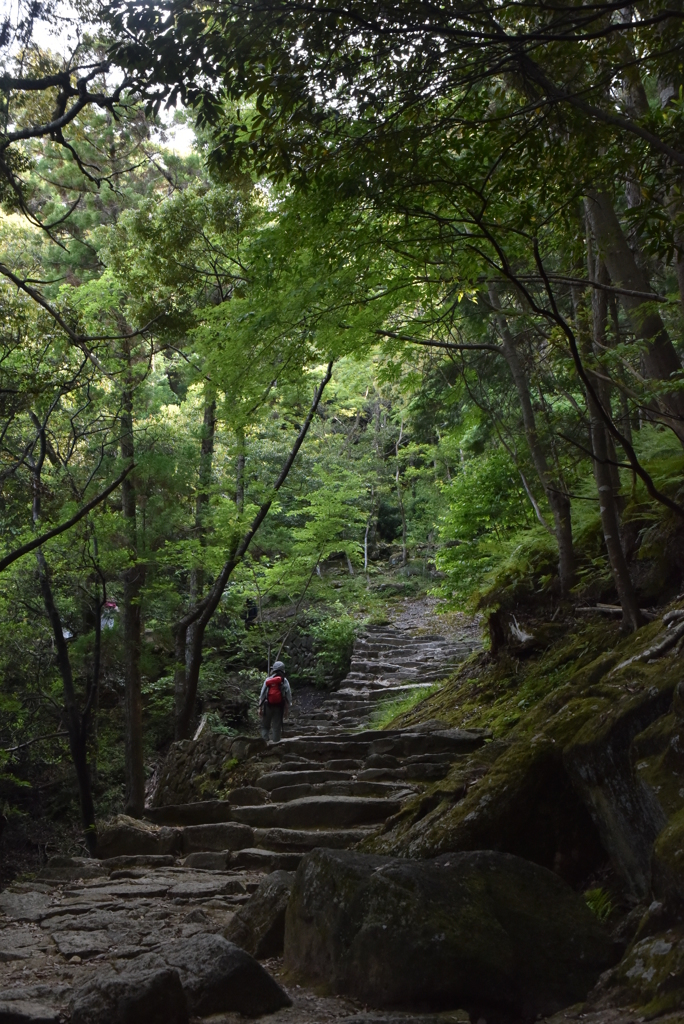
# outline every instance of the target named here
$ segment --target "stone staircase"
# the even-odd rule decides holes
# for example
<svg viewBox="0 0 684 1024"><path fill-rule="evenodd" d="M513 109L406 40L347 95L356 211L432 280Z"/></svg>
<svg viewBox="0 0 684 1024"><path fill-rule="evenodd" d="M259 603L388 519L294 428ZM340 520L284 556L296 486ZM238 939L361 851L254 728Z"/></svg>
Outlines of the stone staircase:
<svg viewBox="0 0 684 1024"><path fill-rule="evenodd" d="M373 715L386 704L444 677L476 645L472 636L459 642L391 627L369 629L356 643L350 673L335 694L295 691L295 711L280 744L267 744L259 738L209 735L175 744L165 763L157 793L142 822L121 815L99 830L99 859L54 856L36 881L17 883L0 896L0 1020L30 1024L61 1024L66 1018L73 987L98 977L103 967L119 971L176 943L193 942L202 934L231 936L231 921L241 905L251 899L265 873L296 868L304 854L317 847L349 849L382 827L405 805L486 741L481 731L450 729L435 721L415 729L373 730ZM283 1017L292 1024L308 1024L348 1017L353 1008L333 999L308 1007L315 996L297 988L291 991L296 1014ZM220 778L216 790L225 798L176 800L173 780Z"/></svg>
<svg viewBox="0 0 684 1024"><path fill-rule="evenodd" d="M436 728L428 731L367 731L350 734L341 732L292 737L262 748L249 757L255 785L236 788L224 799L148 808L144 839L141 826L130 819L112 827L102 838L103 852L114 858L142 853L175 856L186 868L214 870L295 868L304 853L318 846L349 849L400 811L404 802L418 794L425 783L444 778L455 761L465 757L484 743L482 731L447 729Z"/></svg>
<svg viewBox="0 0 684 1024"><path fill-rule="evenodd" d="M237 786L223 799L177 803L168 801L168 790L161 789L161 805L148 808L144 827L129 820L109 829L101 841L102 857L169 855L188 869L218 871L295 869L304 853L318 846L350 848L381 827L427 784L445 777L454 763L485 742L480 731L446 729L437 721L415 730L375 730L367 725L386 706L445 677L477 645L472 636L456 641L434 634L418 633L392 626L371 627L355 643L350 671L338 691L329 694L309 693L306 701L295 690L292 714L280 743L266 745L261 739L214 737L198 764L205 768L235 760L248 763L248 785ZM192 757L192 740L180 745L182 758ZM185 773L195 771L192 760L183 762Z"/></svg>
<svg viewBox="0 0 684 1024"><path fill-rule="evenodd" d="M387 625L367 628L366 632L356 640L349 672L336 692L327 696L312 707L308 705L302 713L297 706L296 695L288 731L303 735L325 734L331 731L351 731L368 726L374 717L387 705L409 696L417 689L428 689L436 682L448 675L465 656L479 646L473 635L452 641L438 634L413 633L409 630Z"/></svg>

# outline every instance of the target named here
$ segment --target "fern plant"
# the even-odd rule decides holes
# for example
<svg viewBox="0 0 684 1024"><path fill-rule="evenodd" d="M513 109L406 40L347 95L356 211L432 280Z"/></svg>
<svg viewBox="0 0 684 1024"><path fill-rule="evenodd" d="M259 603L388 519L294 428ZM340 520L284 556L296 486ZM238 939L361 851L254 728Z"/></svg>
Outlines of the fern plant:
<svg viewBox="0 0 684 1024"><path fill-rule="evenodd" d="M602 887L598 887L588 890L584 894L585 900L589 908L601 922L606 921L611 915L614 909L614 905L610 893Z"/></svg>

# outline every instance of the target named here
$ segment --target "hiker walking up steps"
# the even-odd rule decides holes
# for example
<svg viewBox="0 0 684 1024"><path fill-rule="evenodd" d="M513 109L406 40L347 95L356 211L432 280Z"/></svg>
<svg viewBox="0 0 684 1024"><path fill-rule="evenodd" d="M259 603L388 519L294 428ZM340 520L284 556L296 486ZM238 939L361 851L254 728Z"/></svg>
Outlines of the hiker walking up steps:
<svg viewBox="0 0 684 1024"><path fill-rule="evenodd" d="M277 660L272 667L271 674L265 681L262 687L259 700L259 715L262 719L260 729L262 737L266 741L278 742L281 738L283 720L292 702L292 696L289 682L285 676L285 667L283 662Z"/></svg>

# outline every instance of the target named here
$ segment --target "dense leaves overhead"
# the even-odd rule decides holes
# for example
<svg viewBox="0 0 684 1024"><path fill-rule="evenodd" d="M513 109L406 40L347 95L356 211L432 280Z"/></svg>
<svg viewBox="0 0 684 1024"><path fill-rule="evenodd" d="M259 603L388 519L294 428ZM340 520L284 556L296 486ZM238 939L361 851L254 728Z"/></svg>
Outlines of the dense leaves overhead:
<svg viewBox="0 0 684 1024"><path fill-rule="evenodd" d="M481 116L467 108L472 91L504 87L510 95L490 104L485 120L513 119L522 131L540 112L566 132L579 123L605 126L610 137L635 137L681 165L684 161L679 108L644 110L629 95L629 86L641 76L657 76L661 96L676 98L682 78L680 49L682 13L655 3L638 3L627 9L616 4L434 3L283 3L115 3L109 7L116 32L123 38L116 51L118 59L173 102L179 96L196 109L201 120L215 125L223 122L228 102L232 121L220 134L215 160L241 164L250 158L264 171L308 175L342 146L352 147L360 169L368 170L368 154L376 161L385 153L417 145L435 130L459 134L480 126Z"/></svg>

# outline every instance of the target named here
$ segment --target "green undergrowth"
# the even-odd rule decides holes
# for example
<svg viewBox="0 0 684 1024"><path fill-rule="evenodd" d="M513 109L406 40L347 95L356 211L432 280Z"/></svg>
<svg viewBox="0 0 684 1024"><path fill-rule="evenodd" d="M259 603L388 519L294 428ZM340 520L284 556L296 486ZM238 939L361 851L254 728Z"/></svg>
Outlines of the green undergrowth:
<svg viewBox="0 0 684 1024"><path fill-rule="evenodd" d="M496 660L487 652L471 655L446 682L407 709L399 709L394 719L387 723L396 728L419 724L430 719L438 719L453 727L489 728L496 737L503 736L524 717L531 708L555 689L569 682L578 669L590 664L599 656L613 650L620 639L619 627L612 622L586 623L573 623L558 627L559 638L542 652L523 660L504 652Z"/></svg>
<svg viewBox="0 0 684 1024"><path fill-rule="evenodd" d="M406 697L399 699L382 703L370 718L370 727L374 729L385 729L398 717L407 715L413 709L427 699L427 697L441 690L445 683L437 681L434 685L416 690Z"/></svg>
<svg viewBox="0 0 684 1024"><path fill-rule="evenodd" d="M534 712L538 705L556 691L576 682L584 688L603 679L613 666L646 647L663 628L659 620L649 624L630 637L623 636L617 623L610 621L581 621L569 617L562 623L548 623L538 629L541 635L546 629L548 642L542 650L523 658L504 652L495 659L486 651L469 657L446 682L408 708L398 709L394 717L385 721L385 727L401 728L436 719L451 727L487 728L495 738L504 738L515 726L536 728L544 724ZM641 663L638 674L662 671L658 664L651 666Z"/></svg>

